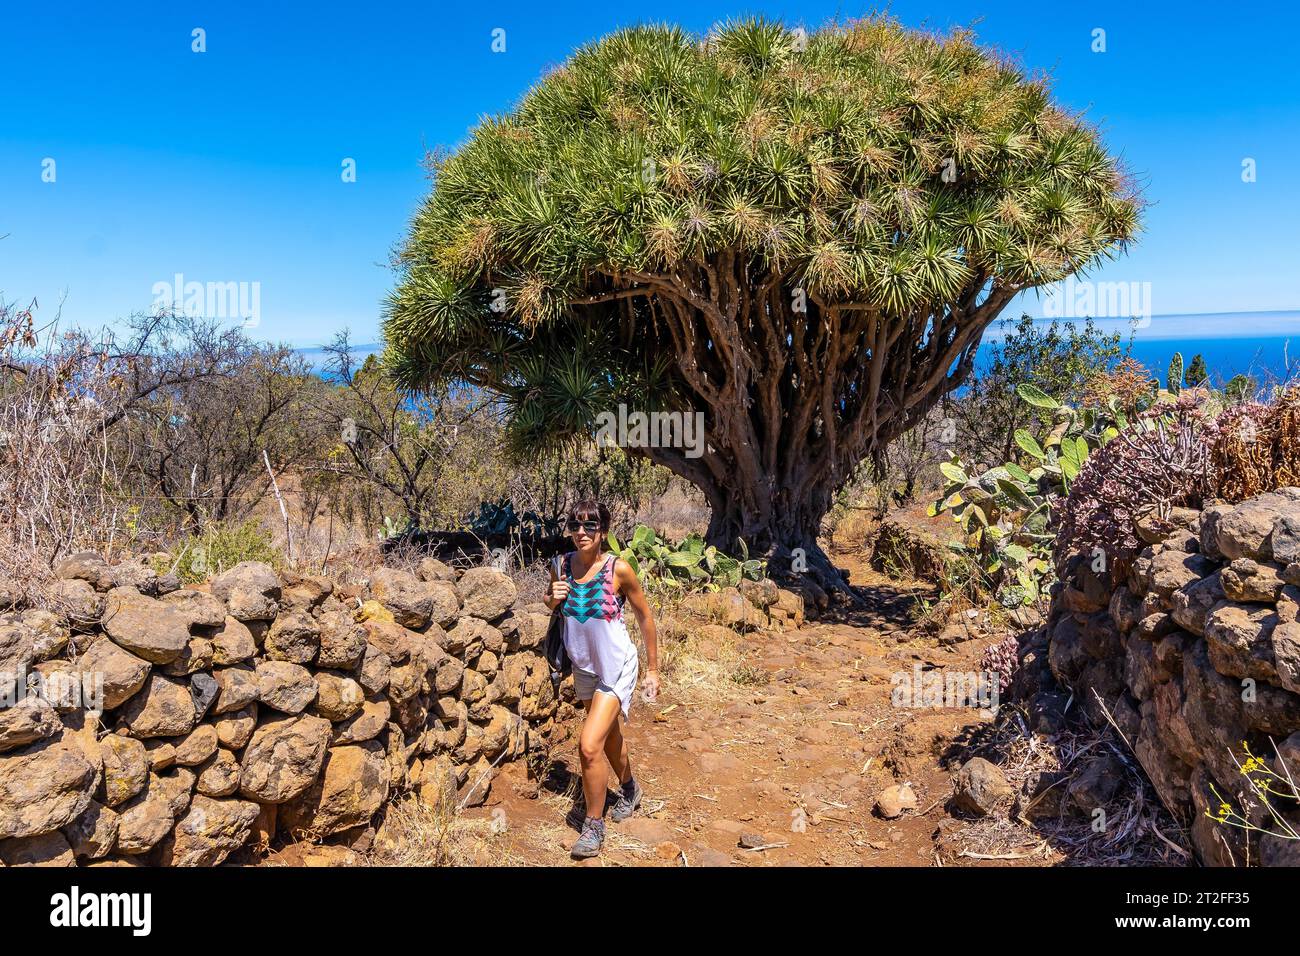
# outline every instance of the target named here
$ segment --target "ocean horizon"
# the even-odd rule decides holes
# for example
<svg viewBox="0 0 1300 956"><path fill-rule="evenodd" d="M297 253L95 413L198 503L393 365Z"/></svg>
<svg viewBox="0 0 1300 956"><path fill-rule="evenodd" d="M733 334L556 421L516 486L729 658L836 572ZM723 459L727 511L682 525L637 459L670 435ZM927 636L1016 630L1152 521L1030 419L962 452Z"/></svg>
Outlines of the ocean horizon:
<svg viewBox="0 0 1300 956"><path fill-rule="evenodd" d="M1240 373L1262 378L1284 379L1300 374L1300 310L1155 315L1149 318L1093 319L1097 327L1107 333L1119 332L1129 353L1162 380L1174 353L1181 353L1186 367L1197 353L1203 357L1214 382L1221 383ZM1001 341L1019 319L1019 313L1004 313L984 334L978 356L988 357L991 344ZM323 365L326 353L323 346L295 348L317 370ZM374 342L353 345L353 354L360 360L381 350L383 344ZM1087 317L1034 318L1034 322L1047 327L1051 322L1085 324ZM1297 340L1294 349L1290 346L1293 338Z"/></svg>
<svg viewBox="0 0 1300 956"><path fill-rule="evenodd" d="M1163 381L1174 353L1181 353L1186 368L1197 353L1203 357L1214 384L1221 384L1239 374L1247 374L1259 380L1294 378L1300 372L1300 310L1263 311L1158 315L1148 318L1092 319L1102 332L1121 334L1121 347ZM979 351L980 356L989 356L991 344L1002 340L1013 327L1019 315L1004 314L985 332ZM1087 317L1048 318L1035 316L1035 324L1046 326L1052 322L1085 324ZM1290 346L1293 338L1298 340L1294 349Z"/></svg>

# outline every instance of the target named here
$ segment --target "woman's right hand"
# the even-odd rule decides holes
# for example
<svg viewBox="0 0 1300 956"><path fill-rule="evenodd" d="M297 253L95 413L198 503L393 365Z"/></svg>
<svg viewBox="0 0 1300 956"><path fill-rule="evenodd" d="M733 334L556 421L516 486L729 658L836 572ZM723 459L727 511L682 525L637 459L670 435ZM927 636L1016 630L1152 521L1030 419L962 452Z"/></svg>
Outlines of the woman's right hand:
<svg viewBox="0 0 1300 956"><path fill-rule="evenodd" d="M556 580L551 583L550 596L552 600L562 603L566 600L569 592L569 586L566 580Z"/></svg>

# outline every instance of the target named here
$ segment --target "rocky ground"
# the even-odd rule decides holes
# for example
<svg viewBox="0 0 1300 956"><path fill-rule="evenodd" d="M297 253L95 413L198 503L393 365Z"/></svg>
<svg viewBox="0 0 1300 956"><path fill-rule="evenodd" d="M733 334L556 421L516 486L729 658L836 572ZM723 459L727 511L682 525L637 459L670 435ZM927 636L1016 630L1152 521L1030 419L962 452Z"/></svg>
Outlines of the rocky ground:
<svg viewBox="0 0 1300 956"><path fill-rule="evenodd" d="M655 591L664 685L659 701L636 704L626 733L647 800L639 816L611 827L600 865L1187 865L1193 856L1224 865L1270 856L1246 843L1219 860L1214 847L1231 845L1195 798L1211 775L1227 793L1233 742L1283 740L1277 757L1298 751L1295 628L1300 602L1300 488L1173 518L1116 582L1070 571L1044 622L1035 614L966 605L924 581L929 553L900 521L892 551L834 553L863 601L818 608L766 581L678 600ZM0 863L139 865L563 864L577 834L564 820L580 795L575 742L581 719L568 690L556 701L538 651L547 619L504 573L481 567L458 576L444 565L375 571L367 586L339 586L243 564L201 588L182 588L135 563L110 566L82 554L61 571L65 625L48 609L13 612L0 621L0 657L31 667L46 686L85 687L85 674L102 681L103 727L83 720L77 698L0 711ZM990 707L989 673L1003 664L1016 675ZM1249 701L1238 693L1237 680L1261 682Z"/></svg>
<svg viewBox="0 0 1300 956"><path fill-rule="evenodd" d="M605 853L590 865L651 866L695 865L1004 866L1132 860L1137 846L1143 863L1183 863L1176 823L1162 819L1160 841L1150 829L1162 813L1117 746L1095 733L1086 740L1057 726L1027 727L1025 715L1004 704L998 715L972 707L896 707L892 678L901 671L976 671L983 648L1005 636L980 612L963 612L939 632L913 621L918 604L936 597L927 585L899 583L868 569L864 556L838 555L868 599L868 606L850 614L828 615L795 631L689 639L656 704L636 703L626 733L647 801L640 815L609 827ZM562 865L577 834L563 821L580 789L576 749L577 718L572 718L573 737L557 746L539 779L520 762L498 776L486 805L466 813L465 824L480 834L468 858L480 862ZM1086 810L1100 788L1112 802L1120 784L1134 790L1110 833L1097 834L1088 828ZM718 661L730 680L694 683L690 658L698 670ZM986 754L1006 772L972 756Z"/></svg>

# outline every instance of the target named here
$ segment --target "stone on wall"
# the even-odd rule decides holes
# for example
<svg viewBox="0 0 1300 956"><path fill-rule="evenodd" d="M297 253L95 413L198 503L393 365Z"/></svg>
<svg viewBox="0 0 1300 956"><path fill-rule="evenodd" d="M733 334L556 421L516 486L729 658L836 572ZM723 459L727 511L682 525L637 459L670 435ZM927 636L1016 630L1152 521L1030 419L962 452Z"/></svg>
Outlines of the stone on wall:
<svg viewBox="0 0 1300 956"><path fill-rule="evenodd" d="M491 567L458 572L431 558L421 562L418 575L380 568L365 587L344 586L246 561L217 576L208 586L182 587L173 575L159 575L140 560L112 566L89 552L64 559L56 570L66 614L19 608L0 615L0 672L38 669L46 677L64 675L84 699L52 703L33 697L0 712L0 858L8 865L143 865L211 866L265 848L279 836L321 838L367 830L396 795L410 791L432 806L478 805L486 798L499 767L553 732L561 705L541 650L550 617L545 605L520 603L512 578ZM729 590L730 614L745 626L798 627L804 616L803 598L765 581ZM102 691L102 713L86 713L91 690Z"/></svg>
<svg viewBox="0 0 1300 956"><path fill-rule="evenodd" d="M1094 722L1107 717L1088 704L1099 696L1113 717L1133 709L1125 731L1140 764L1166 808L1188 827L1194 850L1204 865L1284 864L1295 859L1289 848L1207 818L1226 798L1258 827L1269 823L1268 813L1240 769L1243 742L1259 758L1274 759L1270 739L1280 741L1279 754L1296 780L1300 775L1300 728L1300 591L1293 580L1295 532L1300 528L1300 489L1284 488L1238 504L1215 503L1200 513L1182 514L1173 527L1138 535L1150 545L1128 566L1106 576L1073 561L1054 596L1048 624L1051 673L1080 698ZM1081 593L1103 599L1109 628L1102 627ZM1293 825L1300 824L1298 812L1283 806Z"/></svg>

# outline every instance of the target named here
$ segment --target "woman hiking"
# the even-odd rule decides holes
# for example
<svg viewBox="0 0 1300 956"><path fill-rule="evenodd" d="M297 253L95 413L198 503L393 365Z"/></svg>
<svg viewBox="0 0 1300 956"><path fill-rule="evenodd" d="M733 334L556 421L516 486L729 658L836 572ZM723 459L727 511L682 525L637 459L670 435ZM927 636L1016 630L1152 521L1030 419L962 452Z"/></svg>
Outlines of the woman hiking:
<svg viewBox="0 0 1300 956"><path fill-rule="evenodd" d="M580 836L570 852L577 859L597 856L605 839L604 813L608 783L607 758L621 785L610 813L616 823L633 815L642 800L642 789L634 778L620 721L626 721L638 679L639 655L624 623L624 604L630 605L646 646L647 668L641 687L648 702L659 694L656 624L636 574L627 562L605 551L603 545L610 527L609 509L595 500L587 499L577 502L567 516L566 528L575 548L551 567L551 584L545 604L554 611L558 607L563 615L565 648L572 663L575 694L586 710L579 742L585 809Z"/></svg>

